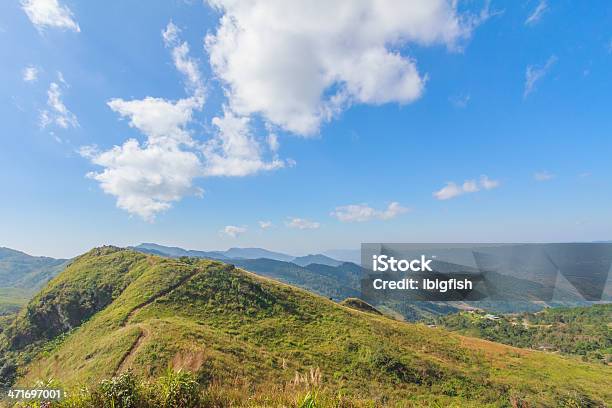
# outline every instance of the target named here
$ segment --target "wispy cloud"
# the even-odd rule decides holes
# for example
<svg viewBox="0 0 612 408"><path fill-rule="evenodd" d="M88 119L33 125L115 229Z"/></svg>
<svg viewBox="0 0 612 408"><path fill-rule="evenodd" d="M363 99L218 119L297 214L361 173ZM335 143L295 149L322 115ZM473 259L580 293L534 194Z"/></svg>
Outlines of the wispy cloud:
<svg viewBox="0 0 612 408"><path fill-rule="evenodd" d="M536 7L525 20L525 25L534 25L539 22L543 15L548 9L548 5L546 1L547 0L540 0L540 1Z"/></svg>
<svg viewBox="0 0 612 408"><path fill-rule="evenodd" d="M551 180L556 177L555 174L552 173L548 171L544 170L545 171L541 171L534 173L533 177L534 179L535 180L539 182L543 182Z"/></svg>
<svg viewBox="0 0 612 408"><path fill-rule="evenodd" d="M490 190L499 187L500 183L499 181L490 179L487 175L482 175L478 181L473 179L464 181L463 184L458 184L454 182L447 182L446 185L439 190L433 193L434 197L439 200L448 200L462 195L468 193L474 193L480 191L481 189Z"/></svg>
<svg viewBox="0 0 612 408"><path fill-rule="evenodd" d="M289 218L285 223L286 226L290 228L294 228L302 230L307 229L317 229L320 227L320 223L301 218Z"/></svg>
<svg viewBox="0 0 612 408"><path fill-rule="evenodd" d="M355 204L337 207L330 215L343 222L363 222L375 219L384 220L388 220L394 218L399 215L408 212L409 209L401 206L398 202L391 202L386 209L378 210L371 207L366 204Z"/></svg>
<svg viewBox="0 0 612 408"><path fill-rule="evenodd" d="M452 105L457 108L465 108L467 107L469 103L471 98L470 94L464 94L462 95L458 95L449 97L449 100Z"/></svg>
<svg viewBox="0 0 612 408"><path fill-rule="evenodd" d="M259 227L264 230L271 228L273 225L271 221L258 221Z"/></svg>
<svg viewBox="0 0 612 408"><path fill-rule="evenodd" d="M40 114L40 124L41 128L45 128L53 124L64 129L71 127L78 127L79 123L76 116L67 108L62 99L62 89L59 84L55 82L51 82L47 92L47 109L42 110ZM61 78L60 83L65 84L62 76Z"/></svg>
<svg viewBox="0 0 612 408"><path fill-rule="evenodd" d="M223 228L220 232L221 234L232 238L236 238L241 235L247 232L247 228L245 227L229 225Z"/></svg>
<svg viewBox="0 0 612 408"><path fill-rule="evenodd" d="M36 67L31 65L26 67L25 67L22 72L22 77L23 81L28 82L34 82L38 79L39 69Z"/></svg>
<svg viewBox="0 0 612 408"><path fill-rule="evenodd" d="M531 65L526 68L525 79L524 91L523 96L525 98L534 91L537 83L539 81L545 76L553 65L557 62L558 58L553 55L547 61L543 66L537 66Z"/></svg>
<svg viewBox="0 0 612 408"><path fill-rule="evenodd" d="M80 28L78 24L75 20L72 11L66 6L60 5L58 0L22 0L21 4L24 11L34 26L39 30L46 28L56 28L70 30L80 33Z"/></svg>

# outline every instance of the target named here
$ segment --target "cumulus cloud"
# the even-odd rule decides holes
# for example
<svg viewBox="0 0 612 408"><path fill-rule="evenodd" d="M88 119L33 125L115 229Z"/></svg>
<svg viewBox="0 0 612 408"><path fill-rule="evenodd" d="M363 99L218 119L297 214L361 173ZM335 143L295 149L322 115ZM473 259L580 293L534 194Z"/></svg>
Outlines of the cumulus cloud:
<svg viewBox="0 0 612 408"><path fill-rule="evenodd" d="M122 145L103 152L91 148L81 149L81 154L90 159L92 163L105 168L100 172L90 172L87 176L99 182L103 192L117 197L117 206L148 221L152 221L157 213L169 209L172 202L178 201L186 194L201 194L201 190L192 187L193 179L202 174L202 163L196 153L186 148L195 144L186 128L192 117L193 111L201 106L197 99L192 98L170 101L159 98L148 97L141 100L125 101L121 99L112 99L107 105L121 116L129 119L129 124L147 136L147 141L141 145L136 139L129 139Z"/></svg>
<svg viewBox="0 0 612 408"><path fill-rule="evenodd" d="M247 231L247 228L238 226L228 225L223 228L220 232L222 234L232 238L236 238L240 235L241 235Z"/></svg>
<svg viewBox="0 0 612 408"><path fill-rule="evenodd" d="M41 111L39 120L41 128L45 128L51 125L55 125L65 129L71 127L78 127L79 125L77 118L65 105L62 99L62 89L59 84L55 82L51 82L47 92L47 108ZM65 84L62 76L60 76L60 83Z"/></svg>
<svg viewBox="0 0 612 408"><path fill-rule="evenodd" d="M80 32L80 27L74 19L73 12L66 6L60 5L58 0L22 0L21 3L22 8L32 23L37 29L41 30L45 28L55 28L71 30L76 32Z"/></svg>
<svg viewBox="0 0 612 408"><path fill-rule="evenodd" d="M478 181L474 180L466 180L460 185L454 182L447 182L446 185L439 190L433 193L434 197L439 200L446 200L454 198L467 193L474 193L480 191L481 189L488 190L496 188L501 184L496 180L491 180L488 176L482 175Z"/></svg>
<svg viewBox="0 0 612 408"><path fill-rule="evenodd" d="M245 2L230 0L209 0L210 4L222 13L217 31L207 36L205 43L213 70L226 86L230 109L238 115L245 116L260 114L268 123L299 135L311 135L317 133L322 122L329 120L352 104L410 103L421 96L427 77L419 72L415 60L396 51L406 44L430 45L441 44L455 51L470 36L474 27L489 16L487 9L477 16L458 14L455 1L439 0L419 0L399 3L391 0L369 1L340 0L331 2L327 1L289 2L282 0L257 0Z"/></svg>
<svg viewBox="0 0 612 408"><path fill-rule="evenodd" d="M537 66L531 65L526 68L525 79L524 92L523 96L526 98L535 89L536 83L542 79L546 75L550 69L557 61L557 57L553 55L547 61L543 66Z"/></svg>
<svg viewBox="0 0 612 408"><path fill-rule="evenodd" d="M534 180L541 182L548 181L552 180L555 176L556 175L548 171L544 170L544 171L535 172L533 176Z"/></svg>
<svg viewBox="0 0 612 408"><path fill-rule="evenodd" d="M39 70L37 67L33 66L28 66L23 69L22 74L23 81L28 82L35 82L38 78Z"/></svg>
<svg viewBox="0 0 612 408"><path fill-rule="evenodd" d="M533 25L540 21L543 15L548 9L548 5L546 1L547 0L540 0L540 1L536 7L532 12L527 18L525 21L525 25Z"/></svg>
<svg viewBox="0 0 612 408"><path fill-rule="evenodd" d="M301 218L289 218L285 223L286 226L290 228L294 228L302 230L307 229L317 229L320 227L320 223Z"/></svg>
<svg viewBox="0 0 612 408"><path fill-rule="evenodd" d="M101 172L88 172L88 177L99 182L103 192L117 197L117 206L148 221L152 221L156 214L171 207L171 203L179 200L188 193L201 194L201 191L192 187L192 180L200 173L200 162L197 156L191 152L182 150L177 143L160 144L148 142L142 145L136 140L130 138L123 145L114 147L108 151L100 152L92 148L82 148L80 152L84 157L88 157L93 163L104 168Z"/></svg>
<svg viewBox="0 0 612 408"><path fill-rule="evenodd" d="M260 228L265 230L271 228L273 224L272 223L271 221L259 221L258 223L260 227Z"/></svg>
<svg viewBox="0 0 612 408"><path fill-rule="evenodd" d="M336 207L334 211L329 214L334 217L343 222L363 222L375 219L384 220L388 220L394 218L399 215L408 212L409 209L401 206L398 202L391 202L386 209L381 210L377 210L365 204L356 204Z"/></svg>

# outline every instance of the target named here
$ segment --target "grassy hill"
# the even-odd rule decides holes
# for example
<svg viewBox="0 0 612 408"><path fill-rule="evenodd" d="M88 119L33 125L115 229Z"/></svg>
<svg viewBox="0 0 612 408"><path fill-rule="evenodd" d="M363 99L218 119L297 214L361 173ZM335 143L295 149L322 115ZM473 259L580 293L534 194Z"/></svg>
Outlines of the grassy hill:
<svg viewBox="0 0 612 408"><path fill-rule="evenodd" d="M587 307L563 308L551 308L535 313L526 313L497 316L493 318L483 313L465 312L445 316L435 319L437 323L451 330L459 331L464 334L515 346L552 351L581 356L585 360L597 361L606 364L612 364L612 304L600 304Z"/></svg>
<svg viewBox="0 0 612 408"><path fill-rule="evenodd" d="M62 269L66 265L66 260L46 257L39 257L31 256L22 252L14 250L8 248L0 247L0 315L13 313L26 304L33 294L37 291Z"/></svg>
<svg viewBox="0 0 612 408"><path fill-rule="evenodd" d="M112 247L98 248L76 259L29 303L14 321L6 321L0 335L0 374L9 382L12 368L17 385L26 386L53 378L69 390L77 390L87 385L89 392L73 394L73 406L111 406L95 402L124 385L135 390L134 381L142 381L138 387L143 406L165 406L158 402L145 405L154 395L167 395L178 374L168 374L168 368L191 374L183 384L188 389L196 388L200 406L395 406L527 406L556 406L574 401L587 402L597 406L612 402L611 372L608 367L541 352L524 350L457 335L420 324L405 323L346 307L319 296L241 270L221 262L189 258L170 259Z"/></svg>
<svg viewBox="0 0 612 408"><path fill-rule="evenodd" d="M316 255L297 259L299 264L306 260L307 265L303 266L290 262L267 258L251 259L243 259L215 258L211 252L189 251L152 244L141 244L133 249L149 254L174 257L178 257L178 253L201 258L222 260L235 265L245 270L311 291L325 297L338 301L351 297L359 297L361 293L361 282L363 271L359 265L349 262L343 262L333 265ZM382 307L387 309L390 313L399 314L404 319L413 321L459 311L449 302L390 302ZM310 263L311 259L324 262L322 263Z"/></svg>

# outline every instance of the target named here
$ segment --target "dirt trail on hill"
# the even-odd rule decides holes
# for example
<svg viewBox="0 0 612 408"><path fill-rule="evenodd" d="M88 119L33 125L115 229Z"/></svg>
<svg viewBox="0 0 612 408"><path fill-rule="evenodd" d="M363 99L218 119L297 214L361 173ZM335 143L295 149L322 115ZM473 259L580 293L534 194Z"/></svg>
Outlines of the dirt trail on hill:
<svg viewBox="0 0 612 408"><path fill-rule="evenodd" d="M137 324L140 330L140 334L132 345L129 350L122 358L116 370L115 369L115 374L121 373L127 370L132 364L135 358L136 352L140 346L147 338L150 334L150 330L141 324Z"/></svg>
<svg viewBox="0 0 612 408"><path fill-rule="evenodd" d="M161 291L140 304L130 311L122 325L124 327L128 326L136 313L156 300L167 295L184 284L202 270L197 269L182 278L176 283ZM139 323L135 325L140 329L140 333L126 354L122 358L115 371L116 374L126 371L132 364L135 358L136 353L139 348L150 335L150 330L144 325Z"/></svg>

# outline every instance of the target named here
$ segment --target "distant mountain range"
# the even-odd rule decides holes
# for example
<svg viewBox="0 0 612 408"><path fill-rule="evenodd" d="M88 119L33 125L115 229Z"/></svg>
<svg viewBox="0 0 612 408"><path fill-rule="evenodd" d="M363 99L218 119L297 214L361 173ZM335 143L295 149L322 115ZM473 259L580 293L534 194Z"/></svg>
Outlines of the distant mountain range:
<svg viewBox="0 0 612 408"><path fill-rule="evenodd" d="M170 247L152 243L143 243L139 245L131 248L143 252L174 257L186 256L217 260L258 259L262 258L285 262L291 262L300 266L306 266L313 263L332 266L338 266L344 262L322 254L314 254L298 257L278 252L271 251L261 248L231 248L225 251L208 251L188 250L177 247Z"/></svg>

